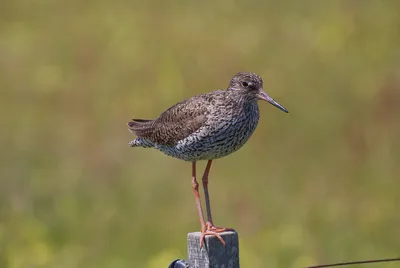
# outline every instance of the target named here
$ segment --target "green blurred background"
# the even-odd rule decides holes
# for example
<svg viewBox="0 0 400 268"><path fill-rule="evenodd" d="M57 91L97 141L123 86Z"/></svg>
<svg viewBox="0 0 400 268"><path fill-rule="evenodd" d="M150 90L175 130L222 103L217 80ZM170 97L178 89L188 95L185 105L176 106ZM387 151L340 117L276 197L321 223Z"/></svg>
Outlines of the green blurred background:
<svg viewBox="0 0 400 268"><path fill-rule="evenodd" d="M227 86L231 77L238 71L253 71L263 76L265 91L290 110L286 115L269 104L261 103L261 118L258 129L245 147L233 155L216 161L209 177L215 224L235 228L240 234L241 263L243 267L293 267L337 261L400 256L400 1L254 1L48 1L0 1L0 110L1 114L0 211L0 268L50 267L71 268L140 267L165 268L173 259L186 257L186 234L200 229L190 182L191 168L189 163L170 158L154 150L127 147L133 137L124 125L132 118L154 118L171 105L190 96ZM199 163L198 172L202 172L205 163ZM399 267L387 264L378 267Z"/></svg>

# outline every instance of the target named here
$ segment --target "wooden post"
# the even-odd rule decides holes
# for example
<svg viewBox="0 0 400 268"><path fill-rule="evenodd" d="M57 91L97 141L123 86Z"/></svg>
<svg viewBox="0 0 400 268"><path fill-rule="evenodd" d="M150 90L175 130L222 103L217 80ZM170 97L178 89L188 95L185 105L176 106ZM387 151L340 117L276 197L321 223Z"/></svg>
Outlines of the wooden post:
<svg viewBox="0 0 400 268"><path fill-rule="evenodd" d="M225 248L216 236L206 236L204 245L200 250L200 240L201 232L188 233L188 261L191 268L239 268L239 247L238 234L235 232L225 232L220 234L226 243Z"/></svg>

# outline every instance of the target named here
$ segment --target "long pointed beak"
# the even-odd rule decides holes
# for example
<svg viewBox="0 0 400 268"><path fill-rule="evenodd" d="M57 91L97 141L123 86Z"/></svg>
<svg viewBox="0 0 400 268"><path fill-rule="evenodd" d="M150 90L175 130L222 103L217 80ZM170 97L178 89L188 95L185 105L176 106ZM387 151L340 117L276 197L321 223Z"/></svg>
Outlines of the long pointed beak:
<svg viewBox="0 0 400 268"><path fill-rule="evenodd" d="M288 110L281 105L272 98L264 91L263 92L262 88L258 94L258 98L261 100L267 101L268 102L281 110L287 113L288 113Z"/></svg>

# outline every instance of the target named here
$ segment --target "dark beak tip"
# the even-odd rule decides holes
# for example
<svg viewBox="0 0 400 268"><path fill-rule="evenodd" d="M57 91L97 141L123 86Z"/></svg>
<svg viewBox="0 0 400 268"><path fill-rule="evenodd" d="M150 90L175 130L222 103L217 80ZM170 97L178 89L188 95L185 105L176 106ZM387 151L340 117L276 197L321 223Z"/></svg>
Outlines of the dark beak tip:
<svg viewBox="0 0 400 268"><path fill-rule="evenodd" d="M270 103L282 111L286 113L289 113L289 111L284 107L275 101L274 101L270 102Z"/></svg>
<svg viewBox="0 0 400 268"><path fill-rule="evenodd" d="M259 99L262 100L269 102L269 103L286 113L289 113L289 111L277 102L272 98L269 96L263 91L261 93L260 91Z"/></svg>

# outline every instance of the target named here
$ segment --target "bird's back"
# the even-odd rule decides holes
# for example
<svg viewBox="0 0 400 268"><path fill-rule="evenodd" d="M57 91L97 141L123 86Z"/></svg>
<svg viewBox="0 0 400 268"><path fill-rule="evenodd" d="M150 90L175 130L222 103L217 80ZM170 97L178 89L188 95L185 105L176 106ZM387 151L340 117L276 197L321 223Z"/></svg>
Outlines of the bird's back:
<svg viewBox="0 0 400 268"><path fill-rule="evenodd" d="M129 130L135 134L140 138L145 139L152 143L166 145L173 145L191 134L200 128L207 119L208 111L208 107L206 103L205 93L183 101L176 104L165 111L155 120L133 119L128 125Z"/></svg>

